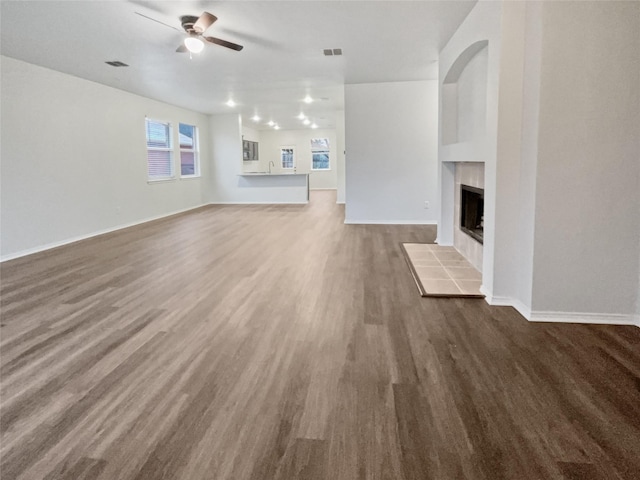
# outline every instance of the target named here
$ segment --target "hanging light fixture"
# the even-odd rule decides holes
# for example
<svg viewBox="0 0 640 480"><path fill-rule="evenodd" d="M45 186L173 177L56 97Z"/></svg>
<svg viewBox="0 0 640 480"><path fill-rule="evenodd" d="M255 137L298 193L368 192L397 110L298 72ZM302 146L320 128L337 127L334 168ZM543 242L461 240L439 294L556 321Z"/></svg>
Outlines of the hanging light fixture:
<svg viewBox="0 0 640 480"><path fill-rule="evenodd" d="M184 43L185 47L192 53L199 53L203 50L204 46L204 42L196 36L190 36L184 39Z"/></svg>

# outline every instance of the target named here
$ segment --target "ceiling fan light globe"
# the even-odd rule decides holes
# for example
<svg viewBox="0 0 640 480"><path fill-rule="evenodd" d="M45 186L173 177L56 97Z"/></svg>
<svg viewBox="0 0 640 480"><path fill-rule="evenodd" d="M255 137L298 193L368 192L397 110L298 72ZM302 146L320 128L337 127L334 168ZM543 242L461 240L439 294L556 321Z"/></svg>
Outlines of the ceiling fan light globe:
<svg viewBox="0 0 640 480"><path fill-rule="evenodd" d="M195 53L199 53L203 50L204 46L204 42L198 38L196 37L187 37L184 41L185 46L190 52Z"/></svg>

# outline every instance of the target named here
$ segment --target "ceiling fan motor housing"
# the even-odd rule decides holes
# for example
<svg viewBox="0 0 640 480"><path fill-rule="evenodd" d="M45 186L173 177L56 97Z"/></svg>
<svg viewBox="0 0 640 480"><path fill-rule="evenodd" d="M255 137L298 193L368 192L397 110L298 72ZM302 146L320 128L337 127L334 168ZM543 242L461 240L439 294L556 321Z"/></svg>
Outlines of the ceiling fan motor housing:
<svg viewBox="0 0 640 480"><path fill-rule="evenodd" d="M195 16L184 16L180 17L182 27L188 34L203 33L201 32L197 32L193 27L199 17Z"/></svg>

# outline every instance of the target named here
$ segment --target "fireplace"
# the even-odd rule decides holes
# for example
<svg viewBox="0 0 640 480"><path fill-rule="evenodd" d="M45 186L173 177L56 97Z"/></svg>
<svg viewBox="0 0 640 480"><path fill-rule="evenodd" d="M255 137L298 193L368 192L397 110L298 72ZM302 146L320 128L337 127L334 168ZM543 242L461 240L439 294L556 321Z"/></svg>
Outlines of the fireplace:
<svg viewBox="0 0 640 480"><path fill-rule="evenodd" d="M462 231L466 233L480 243L483 244L484 202L484 190L482 189L461 184L460 222L460 227Z"/></svg>

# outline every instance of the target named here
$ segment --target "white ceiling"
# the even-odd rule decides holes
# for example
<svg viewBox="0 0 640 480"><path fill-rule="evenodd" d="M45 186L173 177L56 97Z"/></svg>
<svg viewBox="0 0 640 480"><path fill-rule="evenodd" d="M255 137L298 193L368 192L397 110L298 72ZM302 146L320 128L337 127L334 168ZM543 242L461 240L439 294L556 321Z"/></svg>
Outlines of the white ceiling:
<svg viewBox="0 0 640 480"><path fill-rule="evenodd" d="M284 129L303 128L296 116L302 111L322 128L335 126L335 112L344 109L344 84L418 80L436 78L438 53L474 5L473 1L214 1L179 2L173 1L1 1L1 54L207 114L240 112L244 122L262 129L271 118ZM217 16L219 20L204 33L244 45L244 50L238 52L207 43L204 51L190 60L188 54L174 53L185 34L137 14L141 14L180 29L180 15L199 15L206 10ZM322 54L324 48L343 48L343 57L327 57ZM104 61L119 60L130 65L126 68L113 68ZM248 120L256 112L265 121L254 125ZM301 101L308 94L316 100L310 106ZM224 103L231 97L239 104L231 109Z"/></svg>

